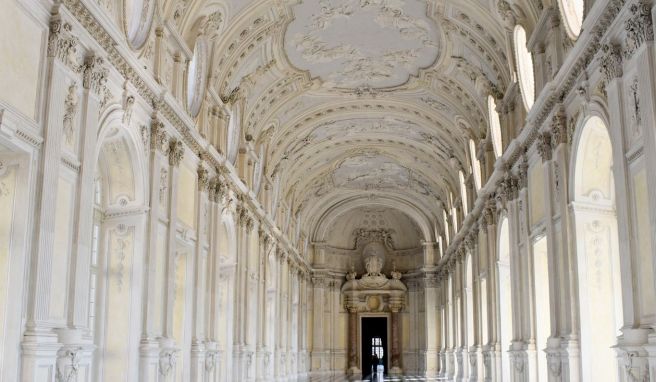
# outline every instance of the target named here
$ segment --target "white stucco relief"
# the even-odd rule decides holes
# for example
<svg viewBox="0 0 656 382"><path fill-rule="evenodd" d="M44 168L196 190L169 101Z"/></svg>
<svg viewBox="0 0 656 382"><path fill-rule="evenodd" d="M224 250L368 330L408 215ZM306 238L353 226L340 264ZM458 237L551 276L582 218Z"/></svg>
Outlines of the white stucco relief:
<svg viewBox="0 0 656 382"><path fill-rule="evenodd" d="M426 15L426 2L418 0L364 0L357 2L346 0L322 0L318 8L314 2L304 2L294 7L295 20L289 25L285 38L286 52L291 62L299 68L310 71L311 75L325 81L324 86L352 88L363 87L377 88L398 86L406 82L411 75L416 75L420 69L430 66L438 56L438 33L434 24Z"/></svg>

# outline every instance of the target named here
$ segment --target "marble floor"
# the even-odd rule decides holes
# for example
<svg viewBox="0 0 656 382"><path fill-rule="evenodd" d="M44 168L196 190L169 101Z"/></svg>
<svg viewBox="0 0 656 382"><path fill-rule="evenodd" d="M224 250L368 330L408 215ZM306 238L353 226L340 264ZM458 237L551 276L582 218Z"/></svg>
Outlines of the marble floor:
<svg viewBox="0 0 656 382"><path fill-rule="evenodd" d="M368 376L363 379L357 379L353 380L345 377L324 376L318 377L320 376L310 377L302 382L428 382L445 381L445 379L439 378L431 378L420 376L404 375L406 376L387 376L383 379L374 379L370 376Z"/></svg>

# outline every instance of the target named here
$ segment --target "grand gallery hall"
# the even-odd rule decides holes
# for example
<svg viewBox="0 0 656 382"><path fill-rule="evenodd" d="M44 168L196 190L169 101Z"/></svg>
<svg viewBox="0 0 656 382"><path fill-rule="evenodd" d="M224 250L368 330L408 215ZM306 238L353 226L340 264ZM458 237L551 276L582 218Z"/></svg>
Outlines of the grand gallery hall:
<svg viewBox="0 0 656 382"><path fill-rule="evenodd" d="M656 57L654 0L0 0L0 382L429 382L656 382Z"/></svg>

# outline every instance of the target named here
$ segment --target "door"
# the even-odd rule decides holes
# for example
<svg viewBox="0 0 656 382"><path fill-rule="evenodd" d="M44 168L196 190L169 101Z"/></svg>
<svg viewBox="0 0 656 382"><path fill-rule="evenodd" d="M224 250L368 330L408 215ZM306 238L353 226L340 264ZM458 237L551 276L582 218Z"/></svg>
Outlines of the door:
<svg viewBox="0 0 656 382"><path fill-rule="evenodd" d="M377 359L382 360L382 363L385 367L385 371L387 374L388 366L387 318L388 317L362 317L362 335L361 339L362 353L362 372L363 376L367 376L371 374L372 370L372 363Z"/></svg>

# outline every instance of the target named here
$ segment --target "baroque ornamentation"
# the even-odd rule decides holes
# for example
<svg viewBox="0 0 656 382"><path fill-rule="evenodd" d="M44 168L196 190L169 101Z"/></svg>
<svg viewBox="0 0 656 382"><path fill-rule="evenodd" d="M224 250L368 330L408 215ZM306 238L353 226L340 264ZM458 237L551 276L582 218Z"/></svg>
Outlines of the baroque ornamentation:
<svg viewBox="0 0 656 382"><path fill-rule="evenodd" d="M167 377L174 369L176 365L177 361L177 352L180 350L176 349L169 348L161 351L159 355L159 372L163 377Z"/></svg>
<svg viewBox="0 0 656 382"><path fill-rule="evenodd" d="M537 149L539 154L544 162L552 160L552 135L548 132L544 132L539 135L537 141Z"/></svg>
<svg viewBox="0 0 656 382"><path fill-rule="evenodd" d="M604 77L606 83L608 83L612 80L616 78L621 77L623 73L622 64L622 57L620 53L620 47L615 44L607 44L602 46L600 60L600 69Z"/></svg>
<svg viewBox="0 0 656 382"><path fill-rule="evenodd" d="M78 38L72 34L72 25L57 18L50 21L50 32L48 40L48 47L47 51L49 57L53 57L59 60L72 69L76 70L79 65L77 53L77 49L79 42Z"/></svg>
<svg viewBox="0 0 656 382"><path fill-rule="evenodd" d="M178 139L172 138L169 142L168 157L169 155L169 165L177 167L181 162L184 156L184 143Z"/></svg>
<svg viewBox="0 0 656 382"><path fill-rule="evenodd" d="M560 356L561 355L556 352L551 352L547 353L547 359L549 371L552 376L556 377L560 377L562 368L562 364Z"/></svg>
<svg viewBox="0 0 656 382"><path fill-rule="evenodd" d="M375 0L355 2L348 0L321 0L319 10L313 2L304 3L294 6L295 20L289 25L285 38L286 52L292 62L298 67L310 71L314 76L323 78L326 86L334 86L343 88L382 87L398 86L406 82L411 75L416 75L419 69L427 67L434 62L438 54L438 33L432 21L426 15L425 4L418 2ZM373 33L387 37L379 40L367 38ZM350 35L347 41L336 36Z"/></svg>
<svg viewBox="0 0 656 382"><path fill-rule="evenodd" d="M73 148L75 142L74 141L76 134L76 117L78 109L77 83L72 83L68 88L68 90L65 101L63 123L63 131L65 143L69 148Z"/></svg>
<svg viewBox="0 0 656 382"><path fill-rule="evenodd" d="M83 87L92 91L99 95L104 97L109 91L106 87L109 71L105 64L104 60L100 57L96 56L87 56L85 60L83 68Z"/></svg>
<svg viewBox="0 0 656 382"><path fill-rule="evenodd" d="M198 180L198 187L199 191L206 192L209 190L210 182L209 176L208 173L209 173L207 169L201 164L198 168L197 170Z"/></svg>
<svg viewBox="0 0 656 382"><path fill-rule="evenodd" d="M73 382L77 380L77 378L80 360L80 354L83 349L81 348L64 348L58 351L57 355L56 370L56 377L55 375L56 382Z"/></svg>
<svg viewBox="0 0 656 382"><path fill-rule="evenodd" d="M157 119L153 119L151 123L150 138L150 146L152 150L156 150L164 153L165 151L167 141L167 137L164 125L162 122Z"/></svg>
<svg viewBox="0 0 656 382"><path fill-rule="evenodd" d="M625 26L626 36L624 54L625 58L630 58L636 50L646 42L650 42L654 40L654 33L651 14L651 5L641 2L630 6L631 17L626 21Z"/></svg>

